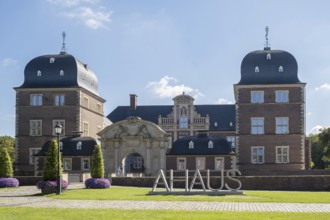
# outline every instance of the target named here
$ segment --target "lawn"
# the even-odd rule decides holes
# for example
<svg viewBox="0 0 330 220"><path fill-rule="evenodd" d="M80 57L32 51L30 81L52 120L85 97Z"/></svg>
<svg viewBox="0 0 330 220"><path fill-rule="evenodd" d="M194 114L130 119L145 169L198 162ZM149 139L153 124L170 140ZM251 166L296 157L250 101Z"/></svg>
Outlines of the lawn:
<svg viewBox="0 0 330 220"><path fill-rule="evenodd" d="M224 212L198 211L191 211L149 210L132 210L92 209L76 209L34 208L0 207L0 219L12 220L16 219L33 220L45 220L49 219L56 220L65 219L76 220L87 219L85 220L94 219L100 220L105 219L133 219L137 220L141 219L145 220L152 219L152 220L163 219L197 220L201 219L205 220L210 219L214 220L217 219L238 219L242 220L249 219L303 219L310 219L312 218L320 220L330 219L330 213L284 213L252 212Z"/></svg>
<svg viewBox="0 0 330 220"><path fill-rule="evenodd" d="M53 198L83 200L118 200L159 201L208 201L231 202L273 202L296 203L330 203L330 192L304 192L282 191L244 191L244 195L210 196L206 196L196 195L192 196L146 195L152 189L148 188L122 187L115 186L107 189L77 189L64 191L61 195L52 194L48 196Z"/></svg>

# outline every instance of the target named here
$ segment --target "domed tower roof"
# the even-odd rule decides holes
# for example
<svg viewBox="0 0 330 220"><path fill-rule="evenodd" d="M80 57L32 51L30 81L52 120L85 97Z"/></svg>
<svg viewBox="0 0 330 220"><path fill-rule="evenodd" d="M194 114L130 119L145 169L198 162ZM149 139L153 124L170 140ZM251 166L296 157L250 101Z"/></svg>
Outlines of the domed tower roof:
<svg viewBox="0 0 330 220"><path fill-rule="evenodd" d="M98 81L93 71L88 68L87 64L81 62L73 56L65 52L65 45L63 41L63 46L61 54L49 55L45 55L37 57L31 60L26 66L24 72L24 83L18 88L59 88L78 87L82 87L95 94L98 95Z"/></svg>
<svg viewBox="0 0 330 220"><path fill-rule="evenodd" d="M241 64L241 81L237 84L244 85L273 84L293 84L300 83L300 80L298 78L298 67L297 62L293 55L288 52L281 50L272 50L269 45L268 40L268 29L266 26L266 45L264 50L259 50L248 53L244 58Z"/></svg>

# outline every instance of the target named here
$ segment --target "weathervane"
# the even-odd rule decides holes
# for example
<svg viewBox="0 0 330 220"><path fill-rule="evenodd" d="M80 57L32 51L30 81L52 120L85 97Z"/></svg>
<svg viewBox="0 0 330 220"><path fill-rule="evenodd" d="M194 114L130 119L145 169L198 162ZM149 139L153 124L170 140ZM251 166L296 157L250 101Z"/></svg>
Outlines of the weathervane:
<svg viewBox="0 0 330 220"><path fill-rule="evenodd" d="M266 33L265 36L266 40L265 44L265 48L269 49L270 47L269 41L268 40L268 36L269 28L267 25L265 29Z"/></svg>
<svg viewBox="0 0 330 220"><path fill-rule="evenodd" d="M62 35L63 41L61 53L66 53L66 51L65 40L66 34L63 30Z"/></svg>

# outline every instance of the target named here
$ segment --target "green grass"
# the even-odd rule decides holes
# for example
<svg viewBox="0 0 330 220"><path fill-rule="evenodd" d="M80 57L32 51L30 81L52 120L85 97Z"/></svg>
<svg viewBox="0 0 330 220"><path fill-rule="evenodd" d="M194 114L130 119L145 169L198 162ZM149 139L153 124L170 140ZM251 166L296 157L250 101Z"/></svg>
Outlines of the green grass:
<svg viewBox="0 0 330 220"><path fill-rule="evenodd" d="M106 189L77 189L64 191L60 196L53 194L47 196L53 198L83 200L127 200L150 201L208 201L231 202L270 202L299 203L330 203L330 192L314 192L270 191L243 191L244 195L211 196L204 196L200 195L190 196L157 195L146 195L152 188L119 187L113 187Z"/></svg>
<svg viewBox="0 0 330 220"><path fill-rule="evenodd" d="M248 219L290 219L312 219L325 220L330 218L330 213L279 213L275 212L271 213L267 212L224 212L196 211L191 211L149 210L124 210L102 209L71 209L39 208L0 207L0 219L12 220L16 219L33 220L48 220L46 219L56 220L65 219L76 220L87 219L85 220L95 219L99 220L106 219L131 219L140 220L138 219L149 220L166 219L171 220L173 219L188 220L226 219L230 220L237 219L243 220Z"/></svg>

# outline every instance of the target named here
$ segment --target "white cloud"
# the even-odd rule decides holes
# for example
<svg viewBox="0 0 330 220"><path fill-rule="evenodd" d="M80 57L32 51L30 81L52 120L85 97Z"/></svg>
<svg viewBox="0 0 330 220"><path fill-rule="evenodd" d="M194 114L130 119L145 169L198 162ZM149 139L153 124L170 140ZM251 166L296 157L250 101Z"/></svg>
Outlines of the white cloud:
<svg viewBox="0 0 330 220"><path fill-rule="evenodd" d="M310 131L309 134L319 134L320 132L324 127L320 125L318 125L314 126Z"/></svg>
<svg viewBox="0 0 330 220"><path fill-rule="evenodd" d="M69 18L76 19L82 23L89 28L94 29L103 28L107 29L109 24L111 23L111 17L112 11L107 10L106 8L97 4L100 0L48 0L49 3L57 6L62 7L61 12L62 15Z"/></svg>
<svg viewBox="0 0 330 220"><path fill-rule="evenodd" d="M183 93L184 91L187 95L188 93L191 95L195 98L199 97L200 96L204 96L198 89L194 89L190 87L183 84L177 84L177 79L174 78L169 76L165 76L162 78L157 82L149 82L146 87L151 89L153 93L160 97L161 98L172 98Z"/></svg>
<svg viewBox="0 0 330 220"><path fill-rule="evenodd" d="M223 98L219 98L216 103L219 104L233 104L233 102Z"/></svg>
<svg viewBox="0 0 330 220"><path fill-rule="evenodd" d="M307 117L312 115L312 112L308 112L306 115Z"/></svg>
<svg viewBox="0 0 330 220"><path fill-rule="evenodd" d="M111 21L110 17L112 13L111 11L101 11L101 9L96 10L89 7L80 7L70 12L65 13L65 16L72 18L76 18L82 22L88 27L94 29L103 28L107 28L107 23L108 25Z"/></svg>
<svg viewBox="0 0 330 220"><path fill-rule="evenodd" d="M86 3L94 4L100 1L98 0L49 0L47 1L51 3L51 4L58 5L64 7L71 7Z"/></svg>
<svg viewBox="0 0 330 220"><path fill-rule="evenodd" d="M321 87L317 87L316 86L315 91L324 90L330 90L330 83L326 83L320 86Z"/></svg>
<svg viewBox="0 0 330 220"><path fill-rule="evenodd" d="M17 66L18 63L17 60L15 60L11 58L5 58L1 60L1 63L0 61L1 66L6 67L10 67L15 66L13 67Z"/></svg>

